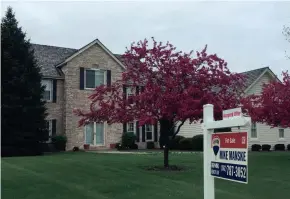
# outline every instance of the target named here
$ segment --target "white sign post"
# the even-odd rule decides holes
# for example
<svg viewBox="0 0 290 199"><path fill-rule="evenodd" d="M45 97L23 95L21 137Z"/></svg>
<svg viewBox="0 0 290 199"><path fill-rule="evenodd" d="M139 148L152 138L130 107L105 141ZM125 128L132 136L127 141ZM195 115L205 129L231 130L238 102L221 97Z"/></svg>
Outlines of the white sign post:
<svg viewBox="0 0 290 199"><path fill-rule="evenodd" d="M207 104L203 106L203 123L204 145L204 199L215 199L214 181L214 177L216 177L234 181L246 183L248 179L243 174L247 175L247 171L243 173L246 168L247 170L247 149L245 150L244 146L248 147L247 146L248 139L247 138L247 131L240 134L227 132L226 134L221 133L217 134L213 134L214 129L226 128L231 127L239 127L249 125L251 124L251 118L242 116L241 108L232 109L223 111L223 120L218 121L214 121L213 108L214 108L212 104ZM228 147L227 151L225 150L219 152L219 149L223 147L225 149ZM244 161L240 164L232 164L238 161ZM213 148L213 144L215 145ZM237 148L236 150L233 148Z"/></svg>

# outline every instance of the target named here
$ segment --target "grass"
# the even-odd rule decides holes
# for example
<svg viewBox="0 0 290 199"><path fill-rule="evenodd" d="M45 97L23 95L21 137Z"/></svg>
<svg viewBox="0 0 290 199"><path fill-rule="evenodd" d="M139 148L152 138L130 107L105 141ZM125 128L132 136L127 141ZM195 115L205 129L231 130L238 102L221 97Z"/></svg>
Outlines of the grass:
<svg viewBox="0 0 290 199"><path fill-rule="evenodd" d="M57 199L129 199L133 198L144 199L160 199L167 198L190 199L203 199L203 175L202 154L171 154L170 158L171 164L180 165L188 168L189 170L181 172L168 172L146 171L141 167L162 164L162 154L138 155L134 154L119 155L121 154L101 154L80 152L76 154L72 152L38 157L30 157L2 158L2 198L9 199L46 199L50 198ZM271 152L267 153L250 153L249 158L249 184L241 184L218 179L215 180L216 188L216 199L259 199L288 198L290 193L290 157L288 152Z"/></svg>

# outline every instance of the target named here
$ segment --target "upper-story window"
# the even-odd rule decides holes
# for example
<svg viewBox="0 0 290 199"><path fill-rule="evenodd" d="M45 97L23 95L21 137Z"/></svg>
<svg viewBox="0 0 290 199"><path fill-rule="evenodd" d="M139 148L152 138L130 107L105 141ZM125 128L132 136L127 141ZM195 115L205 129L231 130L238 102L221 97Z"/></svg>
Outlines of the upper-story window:
<svg viewBox="0 0 290 199"><path fill-rule="evenodd" d="M43 96L43 98L44 100L49 102L52 101L53 89L53 85L52 80L42 80L42 85L46 86L45 87L45 90Z"/></svg>
<svg viewBox="0 0 290 199"><path fill-rule="evenodd" d="M106 72L105 70L95 69L85 69L85 88L89 89L93 89L100 85L105 84L106 80Z"/></svg>
<svg viewBox="0 0 290 199"><path fill-rule="evenodd" d="M126 90L126 95L128 96L126 96L129 101L130 104L133 104L133 99L131 97L135 95L135 89L132 87L127 87Z"/></svg>

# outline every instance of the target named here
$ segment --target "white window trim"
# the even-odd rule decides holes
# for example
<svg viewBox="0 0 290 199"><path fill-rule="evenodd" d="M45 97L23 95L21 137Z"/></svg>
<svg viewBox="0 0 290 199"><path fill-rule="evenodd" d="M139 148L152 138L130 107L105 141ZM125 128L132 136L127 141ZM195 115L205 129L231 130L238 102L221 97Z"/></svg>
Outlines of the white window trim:
<svg viewBox="0 0 290 199"><path fill-rule="evenodd" d="M48 102L52 102L53 100L53 81L50 79L42 79L42 81L46 81L49 82L51 88L50 91L50 99L49 100L43 99L44 101ZM46 88L45 89L46 91Z"/></svg>
<svg viewBox="0 0 290 199"><path fill-rule="evenodd" d="M278 128L278 139L281 140L285 140L285 129L283 128ZM280 137L280 129L283 129L283 137Z"/></svg>
<svg viewBox="0 0 290 199"><path fill-rule="evenodd" d="M96 144L96 122L93 122L94 125L93 126L94 143L89 145L94 146L105 146L106 144L106 130L107 122L104 122L103 125L103 132L104 140L103 144ZM87 142L86 137L86 128L84 125L84 134L85 132L84 137L84 142L85 140L84 144L85 143Z"/></svg>
<svg viewBox="0 0 290 199"><path fill-rule="evenodd" d="M250 128L250 139L253 140L258 140L258 126L256 122L255 125L256 123L256 129L255 127L256 131L256 135L257 135L256 137L252 137L252 125Z"/></svg>
<svg viewBox="0 0 290 199"><path fill-rule="evenodd" d="M46 143L50 143L51 142L52 134L52 120L46 120L49 124L49 130L48 128L49 132L49 137L47 141L46 142Z"/></svg>
<svg viewBox="0 0 290 199"><path fill-rule="evenodd" d="M86 85L86 71L89 70L100 71L104 71L104 83L106 86L107 78L107 70L94 68L84 68L84 89L87 90L93 90L96 88L87 88Z"/></svg>
<svg viewBox="0 0 290 199"><path fill-rule="evenodd" d="M146 126L145 124L145 142L150 141L148 142L153 141L154 141L154 127L155 126L151 125L151 131L147 131ZM147 139L147 132L151 132L152 134L152 139Z"/></svg>
<svg viewBox="0 0 290 199"><path fill-rule="evenodd" d="M133 131L129 131L129 123L130 123L132 122L127 122L126 127L126 133L129 132L134 132L132 133L136 134L136 122L135 121L131 123L133 123Z"/></svg>

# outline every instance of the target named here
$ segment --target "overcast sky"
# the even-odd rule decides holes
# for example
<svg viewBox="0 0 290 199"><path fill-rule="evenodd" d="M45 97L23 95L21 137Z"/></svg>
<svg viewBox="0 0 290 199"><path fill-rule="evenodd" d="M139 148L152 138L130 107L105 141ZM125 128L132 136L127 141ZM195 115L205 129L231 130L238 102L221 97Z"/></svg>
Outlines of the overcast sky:
<svg viewBox="0 0 290 199"><path fill-rule="evenodd" d="M290 56L290 43L286 41L282 33L283 25L290 25L290 1L286 2L239 2L235 1L219 2L184 1L174 2L137 1L111 2L54 2L50 1L42 2L16 2L2 1L1 17L9 5L14 9L17 19L33 43L75 48L79 48L97 38L114 53L123 53L126 46L130 46L131 42L154 36L157 41L169 41L181 51L200 50L207 44L209 52L216 53L228 62L230 70L238 72L269 66L279 77L282 70L290 69L290 60L285 57L285 49Z"/></svg>

